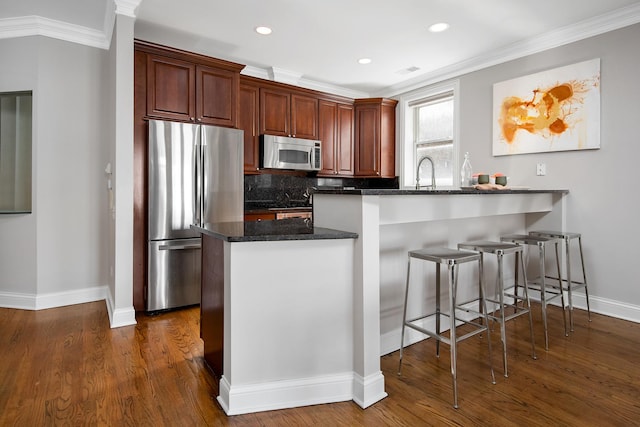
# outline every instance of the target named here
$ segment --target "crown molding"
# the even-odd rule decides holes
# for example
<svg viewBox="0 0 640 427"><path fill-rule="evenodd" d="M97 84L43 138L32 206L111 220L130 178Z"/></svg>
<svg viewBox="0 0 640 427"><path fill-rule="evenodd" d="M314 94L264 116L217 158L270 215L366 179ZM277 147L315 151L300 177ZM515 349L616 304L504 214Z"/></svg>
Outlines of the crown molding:
<svg viewBox="0 0 640 427"><path fill-rule="evenodd" d="M267 70L270 77L273 81L294 85L298 85L299 82L303 74L300 73L275 67L271 67Z"/></svg>
<svg viewBox="0 0 640 427"><path fill-rule="evenodd" d="M263 68L246 65L244 69L241 72L242 75L244 75L257 78L269 80L270 78L269 74L267 70Z"/></svg>
<svg viewBox="0 0 640 427"><path fill-rule="evenodd" d="M99 30L39 16L35 15L0 19L0 39L33 36L43 36L103 49L109 49L116 15L121 15L136 18L136 11L142 0L114 0L105 2L105 16L103 30Z"/></svg>
<svg viewBox="0 0 640 427"><path fill-rule="evenodd" d="M291 84L308 89L356 99L369 97L369 94L339 86L304 78L299 76L298 74L295 83L290 83L281 79L276 79L278 73L274 74L275 68L261 68L247 65L242 71L241 74L266 80L278 81ZM283 76L280 73L280 78Z"/></svg>
<svg viewBox="0 0 640 427"><path fill-rule="evenodd" d="M127 16L131 17L135 19L137 16L136 11L142 0L114 0L115 6L115 13L118 14Z"/></svg>
<svg viewBox="0 0 640 427"><path fill-rule="evenodd" d="M423 74L412 79L389 87L378 92L375 96L392 97L469 73L561 46L636 24L640 21L640 4L635 4L591 19L585 20L569 26L563 27L549 33L506 46L502 48L439 69L432 72Z"/></svg>
<svg viewBox="0 0 640 427"><path fill-rule="evenodd" d="M22 17L0 19L0 39L9 38L14 38L30 36L43 36L81 44L92 47L104 49L108 49L110 41L106 37L104 31L50 19L39 16L32 15Z"/></svg>

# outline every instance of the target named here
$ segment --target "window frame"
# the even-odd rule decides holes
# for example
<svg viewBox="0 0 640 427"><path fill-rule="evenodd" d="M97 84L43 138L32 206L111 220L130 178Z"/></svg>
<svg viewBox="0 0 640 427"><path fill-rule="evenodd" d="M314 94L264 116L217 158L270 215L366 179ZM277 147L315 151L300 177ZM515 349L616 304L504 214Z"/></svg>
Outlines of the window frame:
<svg viewBox="0 0 640 427"><path fill-rule="evenodd" d="M397 156L400 161L399 167L400 171L399 178L400 188L415 188L415 175L417 162L414 135L416 130L414 107L431 99L435 99L448 93L452 93L453 103L453 122L452 149L453 175L452 180L454 188L459 186L460 176L456 172L460 157L459 124L460 111L459 80L453 80L411 91L401 96L399 102L399 129L400 133L398 141Z"/></svg>

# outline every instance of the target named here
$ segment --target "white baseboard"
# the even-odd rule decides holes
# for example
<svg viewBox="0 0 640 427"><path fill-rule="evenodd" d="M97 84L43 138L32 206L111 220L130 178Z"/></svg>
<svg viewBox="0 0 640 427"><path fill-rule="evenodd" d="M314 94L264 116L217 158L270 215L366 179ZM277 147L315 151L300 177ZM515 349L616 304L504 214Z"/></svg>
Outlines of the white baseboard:
<svg viewBox="0 0 640 427"><path fill-rule="evenodd" d="M231 386L224 374L220 380L218 401L227 415L236 415L257 412L353 400L353 381L354 377L352 373L324 376L295 380L288 380L265 383L236 386Z"/></svg>
<svg viewBox="0 0 640 427"><path fill-rule="evenodd" d="M125 309L115 309L114 299L111 293L109 288L107 288L106 297L106 301L107 309L110 321L110 327L114 328L126 326L135 325L137 322L135 318L135 310L132 306Z"/></svg>
<svg viewBox="0 0 640 427"><path fill-rule="evenodd" d="M51 293L38 295L32 294L25 294L5 292L0 292L0 307L21 309L28 310L39 310L92 302L106 299L107 291L107 286L97 286L78 290Z"/></svg>
<svg viewBox="0 0 640 427"><path fill-rule="evenodd" d="M132 325L136 324L134 307L130 307L126 309L114 309L113 298L107 286L98 286L78 290L59 292L39 295L4 292L0 292L0 307L28 310L40 310L105 300L109 316L111 328Z"/></svg>
<svg viewBox="0 0 640 427"><path fill-rule="evenodd" d="M388 396L388 395L385 391L384 377L381 371L377 372L366 377L366 378L354 373L353 400L354 402L364 409L370 406Z"/></svg>
<svg viewBox="0 0 640 427"><path fill-rule="evenodd" d="M590 311L596 313L624 320L640 323L640 306L603 298L591 296L589 298ZM573 293L573 308L585 310L587 309L586 298L584 294Z"/></svg>
<svg viewBox="0 0 640 427"><path fill-rule="evenodd" d="M8 308L28 310L36 310L36 295L32 294L23 294L7 292L0 292L0 307L4 308Z"/></svg>

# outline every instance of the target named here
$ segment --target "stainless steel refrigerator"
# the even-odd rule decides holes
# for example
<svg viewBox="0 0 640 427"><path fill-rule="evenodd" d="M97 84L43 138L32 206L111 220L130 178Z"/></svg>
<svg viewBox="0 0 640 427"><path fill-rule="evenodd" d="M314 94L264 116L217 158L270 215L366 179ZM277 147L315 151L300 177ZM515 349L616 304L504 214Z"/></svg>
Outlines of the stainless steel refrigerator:
<svg viewBox="0 0 640 427"><path fill-rule="evenodd" d="M243 131L221 127L154 120L149 120L148 167L148 279L146 297L146 311L150 312L191 305L200 304L201 250L199 233L190 229L191 225L212 222L242 221L244 205L243 164Z"/></svg>

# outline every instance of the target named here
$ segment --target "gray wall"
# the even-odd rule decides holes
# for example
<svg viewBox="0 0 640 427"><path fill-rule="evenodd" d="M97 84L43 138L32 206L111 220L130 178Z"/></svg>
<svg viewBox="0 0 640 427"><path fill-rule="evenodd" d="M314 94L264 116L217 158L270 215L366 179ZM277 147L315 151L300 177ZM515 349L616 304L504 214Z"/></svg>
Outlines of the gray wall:
<svg viewBox="0 0 640 427"><path fill-rule="evenodd" d="M538 188L559 188L571 190L567 200L567 229L583 233L593 306L601 311L640 321L640 291L635 266L638 250L635 244L640 236L636 218L640 202L637 189L638 160L640 156L640 143L637 130L640 119L640 81L637 76L640 65L640 25L635 25L465 75L460 78L461 98L461 152L470 151L474 170L499 171L507 174L513 183ZM601 58L601 148L597 150L531 154L497 157L492 157L492 88L494 83L537 72L594 58ZM537 162L546 162L547 175L542 177L535 175Z"/></svg>
<svg viewBox="0 0 640 427"><path fill-rule="evenodd" d="M67 304L79 300L103 299L108 274L105 256L107 205L104 169L106 162L104 147L106 143L103 120L104 110L104 88L106 51L44 37L26 37L0 40L0 91L33 90L33 213L26 215L0 215L0 305L33 308Z"/></svg>
<svg viewBox="0 0 640 427"><path fill-rule="evenodd" d="M35 295L37 289L36 260L36 214L27 215L0 215L0 293L23 295ZM37 111L35 106L39 96L37 89L38 81L38 54L26 54L38 51L38 44L36 38L29 37L15 40L0 40L0 92L8 92L22 90L33 90L33 112L34 130L37 125ZM37 133L33 132L32 154L33 160L32 168L35 172L37 165L36 149L37 141ZM38 204L36 199L37 181L33 179L33 193L34 197L32 208L34 212L38 210Z"/></svg>

